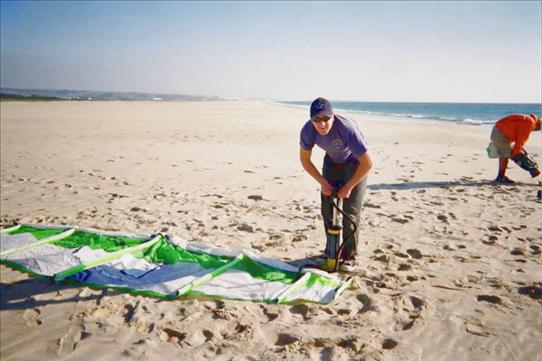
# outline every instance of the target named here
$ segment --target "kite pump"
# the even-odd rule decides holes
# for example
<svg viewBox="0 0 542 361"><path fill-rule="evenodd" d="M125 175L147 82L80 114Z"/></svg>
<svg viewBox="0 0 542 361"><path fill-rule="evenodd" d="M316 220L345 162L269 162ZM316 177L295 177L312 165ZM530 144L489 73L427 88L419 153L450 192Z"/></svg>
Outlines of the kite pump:
<svg viewBox="0 0 542 361"><path fill-rule="evenodd" d="M342 227L342 214L337 210L342 209L343 200L337 197L335 191L330 200L331 204L331 222L326 231L326 236L325 261L324 268L328 270L333 270L333 273L337 271L340 258L340 252L339 252Z"/></svg>
<svg viewBox="0 0 542 361"><path fill-rule="evenodd" d="M337 192L333 190L332 197L328 200L331 204L330 210L331 212L331 223L326 232L326 240L325 259L324 263L316 267L325 271L334 273L338 271L340 263L343 260L341 256L347 243L352 241L352 239L357 229L357 224L351 217L343 211L343 200L337 196ZM343 237L344 241L341 244L342 222L343 217L348 218L353 225L353 229L348 237ZM315 268L315 266L305 266L301 268Z"/></svg>

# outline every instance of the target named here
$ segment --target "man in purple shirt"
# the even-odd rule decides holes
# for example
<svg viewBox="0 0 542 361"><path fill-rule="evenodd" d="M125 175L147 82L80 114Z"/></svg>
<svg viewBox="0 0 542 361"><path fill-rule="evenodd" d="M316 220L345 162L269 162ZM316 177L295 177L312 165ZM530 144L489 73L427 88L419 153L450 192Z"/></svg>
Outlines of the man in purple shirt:
<svg viewBox="0 0 542 361"><path fill-rule="evenodd" d="M331 216L331 197L334 189L337 193L337 197L343 199L343 211L359 224L362 202L366 188L366 182L367 176L372 166L372 162L368 154L366 141L356 125L353 121L334 113L330 102L323 98L318 98L312 102L310 110L310 118L302 128L300 136L300 158L303 168L321 185L321 209L326 233L332 223ZM350 271L354 268L359 236L357 231L345 246L341 256L342 261L340 269L344 271ZM311 160L312 150L315 144L322 148L326 153L321 174ZM356 227L344 216L343 221L343 243ZM329 244L325 249L326 257L330 255Z"/></svg>

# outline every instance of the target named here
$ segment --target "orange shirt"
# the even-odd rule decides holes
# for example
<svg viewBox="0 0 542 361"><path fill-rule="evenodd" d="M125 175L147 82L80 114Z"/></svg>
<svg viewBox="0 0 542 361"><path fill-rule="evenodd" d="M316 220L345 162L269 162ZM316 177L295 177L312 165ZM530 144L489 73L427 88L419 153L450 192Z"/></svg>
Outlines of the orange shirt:
<svg viewBox="0 0 542 361"><path fill-rule="evenodd" d="M496 122L495 127L501 131L510 141L515 143L512 152L512 157L520 153L530 134L535 128L538 120L529 115L519 114L512 114Z"/></svg>

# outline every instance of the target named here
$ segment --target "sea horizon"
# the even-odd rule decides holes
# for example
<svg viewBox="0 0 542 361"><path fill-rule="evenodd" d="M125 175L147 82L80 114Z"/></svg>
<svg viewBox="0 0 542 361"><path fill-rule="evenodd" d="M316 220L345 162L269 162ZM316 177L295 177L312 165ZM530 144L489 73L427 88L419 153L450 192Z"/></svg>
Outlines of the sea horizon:
<svg viewBox="0 0 542 361"><path fill-rule="evenodd" d="M532 103L468 103L446 102L375 102L353 101L339 101L331 100L335 111L340 112L347 112L378 116L424 121L430 121L465 124L472 125L489 125L493 124L500 119L510 114L529 114L534 113L540 116L542 104ZM311 101L277 101L276 104L308 109L310 105Z"/></svg>

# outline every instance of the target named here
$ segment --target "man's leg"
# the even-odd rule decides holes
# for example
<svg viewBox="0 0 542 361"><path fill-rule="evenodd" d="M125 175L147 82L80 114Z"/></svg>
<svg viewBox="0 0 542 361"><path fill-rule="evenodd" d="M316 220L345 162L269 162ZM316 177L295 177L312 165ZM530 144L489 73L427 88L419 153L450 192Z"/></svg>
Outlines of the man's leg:
<svg viewBox="0 0 542 361"><path fill-rule="evenodd" d="M324 252L326 258L334 258L339 246L332 244L328 241L328 230L332 224L332 219L331 214L333 206L332 205L332 201L331 197L321 194L321 210L324 223L324 228L325 234L326 244Z"/></svg>
<svg viewBox="0 0 542 361"><path fill-rule="evenodd" d="M497 127L493 127L490 139L495 146L497 150L499 157L499 166L498 175L496 179L497 182L512 182L505 176L510 156L511 158L511 142Z"/></svg>
<svg viewBox="0 0 542 361"><path fill-rule="evenodd" d="M498 176L499 178L503 178L505 175L509 160L509 158L499 158L499 167Z"/></svg>
<svg viewBox="0 0 542 361"><path fill-rule="evenodd" d="M327 240L328 234L328 230L332 224L332 211L333 207L332 202L332 197L321 194L321 213L323 218L324 228L326 240L326 247L324 252L327 258L331 257L333 258L336 253L336 249L338 249L338 244L336 248L334 245L328 244ZM340 174L338 165L331 162L331 160L326 156L324 159L322 173L323 177L334 187L338 186L337 185L337 180Z"/></svg>
<svg viewBox="0 0 542 361"><path fill-rule="evenodd" d="M344 200L343 207L344 212L350 216L356 224L354 225L347 217L343 217L343 242L347 242L344 247L341 257L343 259L354 259L357 254L359 242L360 218L363 200L366 192L367 182L367 178L366 178L353 189L349 198Z"/></svg>

